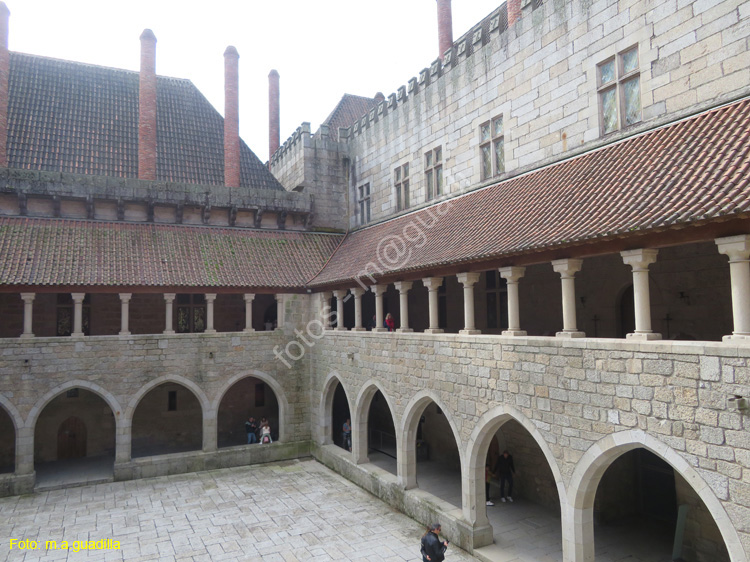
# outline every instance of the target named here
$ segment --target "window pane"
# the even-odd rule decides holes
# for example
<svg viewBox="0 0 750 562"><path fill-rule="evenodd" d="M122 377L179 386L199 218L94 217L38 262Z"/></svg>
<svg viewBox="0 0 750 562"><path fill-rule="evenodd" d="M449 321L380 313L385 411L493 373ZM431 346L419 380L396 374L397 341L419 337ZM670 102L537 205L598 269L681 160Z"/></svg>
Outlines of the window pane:
<svg viewBox="0 0 750 562"><path fill-rule="evenodd" d="M610 61L600 65L600 85L605 85L614 81L615 79L615 60Z"/></svg>
<svg viewBox="0 0 750 562"><path fill-rule="evenodd" d="M481 147L482 171L482 179L488 178L492 176L492 164L491 157L490 144L487 144Z"/></svg>
<svg viewBox="0 0 750 562"><path fill-rule="evenodd" d="M178 304L190 304L191 300L191 295L187 294L177 294L175 300L177 305Z"/></svg>
<svg viewBox="0 0 750 562"><path fill-rule="evenodd" d="M365 206L364 201L360 201L360 224L364 224L365 220Z"/></svg>
<svg viewBox="0 0 750 562"><path fill-rule="evenodd" d="M427 200L433 199L433 171L429 169L426 173L426 186Z"/></svg>
<svg viewBox="0 0 750 562"><path fill-rule="evenodd" d="M409 182L405 180L403 183L404 201L404 208L409 208L410 204L410 197Z"/></svg>
<svg viewBox="0 0 750 562"><path fill-rule="evenodd" d="M186 333L190 332L190 307L177 307L177 324L176 328L178 333Z"/></svg>
<svg viewBox="0 0 750 562"><path fill-rule="evenodd" d="M492 270L485 273L486 283L486 289L495 289L496 285L497 271Z"/></svg>
<svg viewBox="0 0 750 562"><path fill-rule="evenodd" d="M442 195L443 191L443 171L442 167L436 167L436 180L435 195Z"/></svg>
<svg viewBox="0 0 750 562"><path fill-rule="evenodd" d="M365 185L365 196L368 197L369 197L370 193L370 187L369 183Z"/></svg>
<svg viewBox="0 0 750 562"><path fill-rule="evenodd" d="M502 137L495 141L495 166L496 174L500 174L505 171L504 164L504 138Z"/></svg>
<svg viewBox="0 0 750 562"><path fill-rule="evenodd" d="M404 178L407 178L409 175L409 165L408 163L403 165L403 174Z"/></svg>
<svg viewBox="0 0 750 562"><path fill-rule="evenodd" d="M623 73L627 74L628 73L638 69L638 56L637 49L635 48L627 52L622 55L623 67Z"/></svg>
<svg viewBox="0 0 750 562"><path fill-rule="evenodd" d="M59 307L57 310L57 331L56 329L57 336L69 336L72 332L72 308L64 307Z"/></svg>
<svg viewBox="0 0 750 562"><path fill-rule="evenodd" d="M360 186L359 189L359 196L360 200L363 199L364 195L364 186Z"/></svg>
<svg viewBox="0 0 750 562"><path fill-rule="evenodd" d="M496 118L495 118L493 122L493 136L499 136L503 134L503 117L501 116Z"/></svg>
<svg viewBox="0 0 750 562"><path fill-rule="evenodd" d="M397 210L401 210L402 208L402 188L401 184L398 184L396 187Z"/></svg>
<svg viewBox="0 0 750 562"><path fill-rule="evenodd" d="M639 82L639 77L636 77L623 83L624 101L625 106L624 110L625 116L625 125L630 125L639 122L641 119L641 108Z"/></svg>
<svg viewBox="0 0 750 562"><path fill-rule="evenodd" d="M615 89L613 88L601 94L602 104L603 129L605 134L617 130L617 113Z"/></svg>
<svg viewBox="0 0 750 562"><path fill-rule="evenodd" d="M369 198L366 202L366 221L369 223L371 219L371 214L370 201Z"/></svg>
<svg viewBox="0 0 750 562"><path fill-rule="evenodd" d="M428 152L425 156L426 160L426 168L428 168L432 167L433 163L433 156L432 152Z"/></svg>
<svg viewBox="0 0 750 562"><path fill-rule="evenodd" d="M203 332L205 329L206 309L202 307L194 307L193 310L193 331L197 333L199 332Z"/></svg>
<svg viewBox="0 0 750 562"><path fill-rule="evenodd" d="M480 126L480 141L482 142L486 141L490 139L490 123L486 123Z"/></svg>
<svg viewBox="0 0 750 562"><path fill-rule="evenodd" d="M439 148L435 149L435 161L436 163L440 163L441 162L442 154L442 150L439 146Z"/></svg>
<svg viewBox="0 0 750 562"><path fill-rule="evenodd" d="M401 177L401 171L400 167L396 169L395 170L395 181L398 182L400 181Z"/></svg>
<svg viewBox="0 0 750 562"><path fill-rule="evenodd" d="M205 302L205 295L203 294L194 294L196 295L192 295L193 299L193 304L204 304Z"/></svg>

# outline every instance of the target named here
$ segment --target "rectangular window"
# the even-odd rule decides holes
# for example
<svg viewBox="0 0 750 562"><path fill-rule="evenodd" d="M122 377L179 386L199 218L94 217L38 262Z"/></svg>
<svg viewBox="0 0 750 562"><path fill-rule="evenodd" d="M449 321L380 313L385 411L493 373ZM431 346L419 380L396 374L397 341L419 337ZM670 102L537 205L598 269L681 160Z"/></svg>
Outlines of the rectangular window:
<svg viewBox="0 0 750 562"><path fill-rule="evenodd" d="M428 201L443 194L442 147L438 147L425 153L425 172L426 194L426 200Z"/></svg>
<svg viewBox="0 0 750 562"><path fill-rule="evenodd" d="M501 330L507 328L508 324L507 315L507 285L505 279L501 278L497 269L485 272L486 303L487 311L487 328L490 330Z"/></svg>
<svg viewBox="0 0 750 562"><path fill-rule="evenodd" d="M480 147L481 169L481 179L484 180L500 175L505 172L504 153L504 140L503 117L504 116L500 115L487 122L483 123L480 127Z"/></svg>
<svg viewBox="0 0 750 562"><path fill-rule="evenodd" d="M407 163L394 169L394 182L397 206L397 211L401 211L410 207L409 172L409 164Z"/></svg>
<svg viewBox="0 0 750 562"><path fill-rule="evenodd" d="M205 331L206 319L206 306L205 295L201 294L177 294L176 299L175 313L176 315L176 331L179 333L200 333Z"/></svg>
<svg viewBox="0 0 750 562"><path fill-rule="evenodd" d="M177 409L177 391L168 391L168 411L176 411Z"/></svg>
<svg viewBox="0 0 750 562"><path fill-rule="evenodd" d="M597 68L599 105L602 134L607 134L627 127L641 121L640 77L637 47L632 47L599 64Z"/></svg>
<svg viewBox="0 0 750 562"><path fill-rule="evenodd" d="M369 223L371 219L370 192L370 184L368 183L359 187L358 191L359 209L359 224L362 225Z"/></svg>

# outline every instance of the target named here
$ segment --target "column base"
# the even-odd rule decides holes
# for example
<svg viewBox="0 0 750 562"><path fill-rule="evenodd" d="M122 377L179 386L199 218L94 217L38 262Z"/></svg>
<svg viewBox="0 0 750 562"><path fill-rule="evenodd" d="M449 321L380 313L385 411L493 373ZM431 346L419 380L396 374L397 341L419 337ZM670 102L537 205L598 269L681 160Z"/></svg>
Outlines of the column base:
<svg viewBox="0 0 750 562"><path fill-rule="evenodd" d="M658 333L650 332L637 332L633 333L626 334L626 339L633 341L647 341L660 340L662 339L662 335Z"/></svg>
<svg viewBox="0 0 750 562"><path fill-rule="evenodd" d="M577 338L581 338L586 337L585 332L575 331L562 331L556 333L556 337L566 339Z"/></svg>
<svg viewBox="0 0 750 562"><path fill-rule="evenodd" d="M30 339L35 337L36 336L32 333L29 334L25 333L20 336L21 339Z"/></svg>
<svg viewBox="0 0 750 562"><path fill-rule="evenodd" d="M481 330L473 329L466 330L465 328L465 330L461 330L459 331L459 335L474 335L481 334Z"/></svg>
<svg viewBox="0 0 750 562"><path fill-rule="evenodd" d="M122 331L117 334L122 337L126 336L130 336L131 334L132 333L128 331L126 332L122 332Z"/></svg>
<svg viewBox="0 0 750 562"><path fill-rule="evenodd" d="M71 337L74 338L82 338L86 335L85 334L81 332L82 333L71 333Z"/></svg>
<svg viewBox="0 0 750 562"><path fill-rule="evenodd" d="M209 329L203 331L204 334L215 334L216 332L216 330L214 329L207 330Z"/></svg>
<svg viewBox="0 0 750 562"><path fill-rule="evenodd" d="M396 332L401 333L412 333L414 330L410 328L398 328L396 331Z"/></svg>
<svg viewBox="0 0 750 562"><path fill-rule="evenodd" d="M366 331L366 328L362 327L356 327L352 329L351 330L351 331L356 332L362 332Z"/></svg>
<svg viewBox="0 0 750 562"><path fill-rule="evenodd" d="M256 331L252 328L246 328L242 331L245 333L248 333Z"/></svg>
<svg viewBox="0 0 750 562"><path fill-rule="evenodd" d="M347 328L343 327L338 327L333 330L335 331L350 331Z"/></svg>
<svg viewBox="0 0 750 562"><path fill-rule="evenodd" d="M161 334L166 335L174 335L175 333L175 331L173 330L166 330Z"/></svg>
<svg viewBox="0 0 750 562"><path fill-rule="evenodd" d="M383 327L378 327L380 328L373 328L372 331L377 333L388 332L388 329Z"/></svg>
<svg viewBox="0 0 750 562"><path fill-rule="evenodd" d="M522 337L527 336L527 332L522 330L504 330L501 335L505 336L518 337Z"/></svg>
<svg viewBox="0 0 750 562"><path fill-rule="evenodd" d="M444 333L444 330L442 329L427 329L423 332L426 334L440 334Z"/></svg>
<svg viewBox="0 0 750 562"><path fill-rule="evenodd" d="M750 334L744 333L733 333L735 334L724 336L722 339L723 342L742 343L750 343Z"/></svg>

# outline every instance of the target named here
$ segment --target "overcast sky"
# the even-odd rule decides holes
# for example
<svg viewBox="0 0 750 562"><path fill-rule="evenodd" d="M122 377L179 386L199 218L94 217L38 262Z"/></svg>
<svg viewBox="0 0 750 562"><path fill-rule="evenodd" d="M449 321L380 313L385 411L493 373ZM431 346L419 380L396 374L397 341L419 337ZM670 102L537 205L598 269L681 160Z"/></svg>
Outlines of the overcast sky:
<svg viewBox="0 0 750 562"><path fill-rule="evenodd" d="M223 53L227 45L235 45L240 55L240 135L264 162L268 156L268 73L275 67L281 75L281 143L304 121L310 121L314 131L344 93L373 97L380 90L387 96L432 62L438 56L436 0L271 0L216 0L200 2L189 0L5 0L10 12L9 46L11 50L138 71L141 32L145 27L153 30L157 38L157 74L192 80L219 112L223 113ZM455 40L505 1L500 0L453 0L453 27Z"/></svg>

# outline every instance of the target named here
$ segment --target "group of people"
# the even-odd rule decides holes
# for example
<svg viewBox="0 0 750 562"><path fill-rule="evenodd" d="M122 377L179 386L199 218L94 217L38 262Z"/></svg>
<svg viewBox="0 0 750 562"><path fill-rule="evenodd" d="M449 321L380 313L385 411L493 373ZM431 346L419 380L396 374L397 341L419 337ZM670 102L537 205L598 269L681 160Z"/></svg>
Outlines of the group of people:
<svg viewBox="0 0 750 562"><path fill-rule="evenodd" d="M388 313L386 316L383 324L383 328L387 328L389 332L393 332L396 328L395 325L395 321L391 313ZM373 329L377 327L377 318L374 314L369 325L369 329Z"/></svg>
<svg viewBox="0 0 750 562"><path fill-rule="evenodd" d="M253 444L257 443L268 444L273 442L271 435L271 430L268 418L262 417L259 423L251 415L245 423L245 429L247 436L247 444Z"/></svg>

